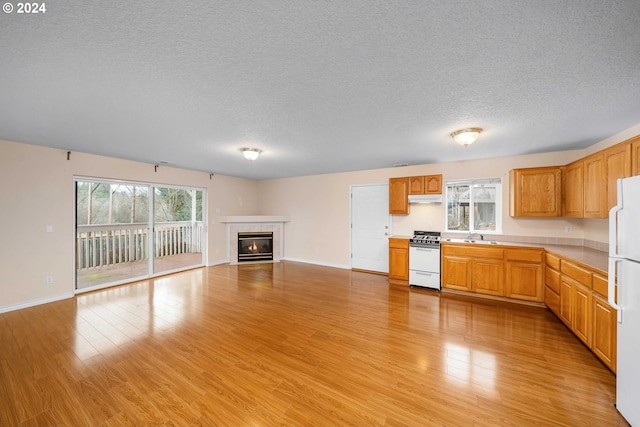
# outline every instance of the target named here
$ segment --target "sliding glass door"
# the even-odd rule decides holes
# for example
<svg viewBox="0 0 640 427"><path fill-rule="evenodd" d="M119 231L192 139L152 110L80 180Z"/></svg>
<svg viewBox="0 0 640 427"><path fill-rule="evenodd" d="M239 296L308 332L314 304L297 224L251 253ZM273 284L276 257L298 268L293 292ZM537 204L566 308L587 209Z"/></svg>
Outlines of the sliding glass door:
<svg viewBox="0 0 640 427"><path fill-rule="evenodd" d="M204 265L204 190L180 187L162 187L149 184L76 178L76 290L89 289L114 285L148 277L158 274Z"/></svg>
<svg viewBox="0 0 640 427"><path fill-rule="evenodd" d="M158 273L182 269L203 263L204 231L202 218L203 208L203 190L163 187L154 187L154 208L153 212L154 234L154 272Z"/></svg>

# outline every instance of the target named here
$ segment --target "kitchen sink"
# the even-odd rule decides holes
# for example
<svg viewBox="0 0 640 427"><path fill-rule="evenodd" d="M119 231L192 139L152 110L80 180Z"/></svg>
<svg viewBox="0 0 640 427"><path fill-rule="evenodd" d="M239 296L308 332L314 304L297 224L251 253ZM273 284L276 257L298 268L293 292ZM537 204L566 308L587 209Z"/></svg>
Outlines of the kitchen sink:
<svg viewBox="0 0 640 427"><path fill-rule="evenodd" d="M488 244L497 245L500 243L499 242L492 240L487 240L467 239L454 239L448 238L443 240L446 242L463 243Z"/></svg>

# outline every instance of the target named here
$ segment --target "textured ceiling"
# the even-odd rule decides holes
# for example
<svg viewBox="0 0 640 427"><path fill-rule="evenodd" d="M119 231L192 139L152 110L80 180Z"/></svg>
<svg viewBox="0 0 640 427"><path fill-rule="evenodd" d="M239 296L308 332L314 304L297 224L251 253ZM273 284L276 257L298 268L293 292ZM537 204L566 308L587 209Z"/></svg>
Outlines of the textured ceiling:
<svg viewBox="0 0 640 427"><path fill-rule="evenodd" d="M640 2L636 0L334 1L66 1L48 1L45 15L0 14L0 139L155 163L164 162L189 169L260 179L388 167L400 163L418 164L584 148L640 122ZM456 145L448 133L471 125L485 129L478 142L466 148ZM244 159L238 150L246 145L263 149L262 157L252 163Z"/></svg>

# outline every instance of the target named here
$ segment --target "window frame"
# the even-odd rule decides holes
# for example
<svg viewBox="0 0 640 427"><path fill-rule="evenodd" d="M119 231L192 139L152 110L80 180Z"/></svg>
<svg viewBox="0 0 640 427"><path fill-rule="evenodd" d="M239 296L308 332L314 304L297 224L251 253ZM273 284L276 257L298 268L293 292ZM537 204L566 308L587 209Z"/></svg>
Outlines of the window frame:
<svg viewBox="0 0 640 427"><path fill-rule="evenodd" d="M445 193L445 201L444 205L445 215L445 232L450 233L459 233L463 234L474 233L486 235L498 235L502 234L502 212L503 208L502 187L502 178L484 178L482 179L470 179L448 180L444 183ZM475 205L473 194L476 187L480 185L486 185L488 184L496 186L495 205L495 230L475 230L474 206ZM470 192L469 199L469 230L449 230L449 195L450 187L455 185L469 185Z"/></svg>

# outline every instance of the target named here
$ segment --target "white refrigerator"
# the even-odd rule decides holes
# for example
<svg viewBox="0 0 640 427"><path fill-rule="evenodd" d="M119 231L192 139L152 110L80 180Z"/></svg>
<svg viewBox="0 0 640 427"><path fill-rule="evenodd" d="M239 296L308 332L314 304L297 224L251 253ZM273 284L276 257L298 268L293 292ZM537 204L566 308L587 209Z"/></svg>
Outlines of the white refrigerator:
<svg viewBox="0 0 640 427"><path fill-rule="evenodd" d="M640 175L629 178L619 179L617 183L617 205L609 212L609 241L608 296L610 305L617 310L617 359L616 404L617 409L632 426L640 426ZM616 276L617 274L617 301L615 296Z"/></svg>

